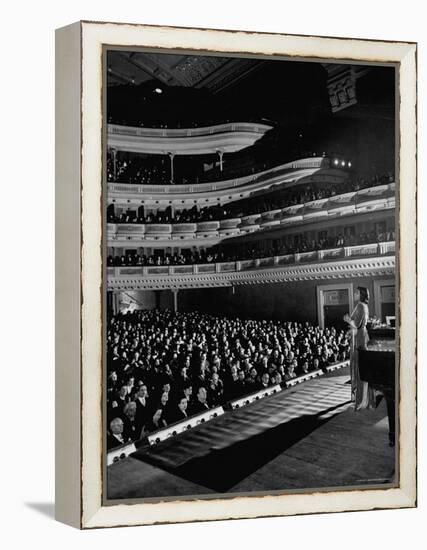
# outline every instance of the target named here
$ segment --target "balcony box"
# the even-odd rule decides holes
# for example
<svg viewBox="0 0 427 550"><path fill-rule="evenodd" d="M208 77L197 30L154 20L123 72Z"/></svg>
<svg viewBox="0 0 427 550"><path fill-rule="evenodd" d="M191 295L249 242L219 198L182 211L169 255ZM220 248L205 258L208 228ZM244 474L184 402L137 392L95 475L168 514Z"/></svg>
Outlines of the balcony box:
<svg viewBox="0 0 427 550"><path fill-rule="evenodd" d="M193 265L184 265L180 266L173 266L172 269L173 273L176 274L186 274L193 273Z"/></svg>
<svg viewBox="0 0 427 550"><path fill-rule="evenodd" d="M150 275L168 275L169 273L169 266L151 266L147 268L147 274Z"/></svg>
<svg viewBox="0 0 427 550"><path fill-rule="evenodd" d="M117 224L116 227L116 231L118 235L136 235L134 236L140 235L144 235L145 231L145 225L141 224Z"/></svg>
<svg viewBox="0 0 427 550"><path fill-rule="evenodd" d="M286 255L278 256L277 259L277 265L283 265L296 263L295 262L294 254L288 254Z"/></svg>
<svg viewBox="0 0 427 550"><path fill-rule="evenodd" d="M320 252L323 260L324 259L331 259L338 258L344 256L344 253L343 248L334 248L336 249L332 249L322 250Z"/></svg>
<svg viewBox="0 0 427 550"><path fill-rule="evenodd" d="M358 192L352 192L330 197L328 200L328 207L329 209L333 208L350 206L354 206L356 196Z"/></svg>
<svg viewBox="0 0 427 550"><path fill-rule="evenodd" d="M146 227L146 235L149 236L156 236L160 235L161 236L170 235L172 230L172 226L169 224L147 224Z"/></svg>
<svg viewBox="0 0 427 550"><path fill-rule="evenodd" d="M282 209L277 209L269 211L268 211L261 214L261 222L267 221L271 221L275 219L276 219L278 214L280 215L282 211Z"/></svg>
<svg viewBox="0 0 427 550"><path fill-rule="evenodd" d="M280 220L280 224L285 224L294 223L297 221L302 221L303 219L304 205L296 205L294 206L288 207L282 210L281 218Z"/></svg>
<svg viewBox="0 0 427 550"><path fill-rule="evenodd" d="M211 263L213 264L202 264L198 265L197 270L198 268L198 273L212 273L216 271L216 264L215 264Z"/></svg>
<svg viewBox="0 0 427 550"><path fill-rule="evenodd" d="M317 262L318 260L318 255L317 251L310 251L308 252L304 252L299 254L299 261L302 262Z"/></svg>
<svg viewBox="0 0 427 550"><path fill-rule="evenodd" d="M244 260L240 261L240 270L244 270L249 269L255 266L255 261L253 260Z"/></svg>
<svg viewBox="0 0 427 550"><path fill-rule="evenodd" d="M321 199L323 200L313 201L305 204L303 208L304 218L317 218L325 216L328 216L328 212L327 208L329 199Z"/></svg>
<svg viewBox="0 0 427 550"><path fill-rule="evenodd" d="M259 214L250 214L252 215L243 216L241 217L240 228L246 227L251 225L258 224L258 220L260 220L261 219Z"/></svg>
<svg viewBox="0 0 427 550"><path fill-rule="evenodd" d="M198 232L195 234L195 238L198 239L209 239L218 238L219 236L219 232L217 231L206 231L202 232Z"/></svg>
<svg viewBox="0 0 427 550"><path fill-rule="evenodd" d="M274 264L274 257L268 257L266 258L261 258L259 261L259 267L273 266Z"/></svg>
<svg viewBox="0 0 427 550"><path fill-rule="evenodd" d="M142 276L143 272L143 268L138 266L132 267L134 266L125 266L118 268L119 277L120 276L132 275L135 276Z"/></svg>
<svg viewBox="0 0 427 550"><path fill-rule="evenodd" d="M246 234L253 233L259 230L261 226L257 225L249 225L251 226L241 227L240 228L240 233L242 234Z"/></svg>
<svg viewBox="0 0 427 550"><path fill-rule="evenodd" d="M224 272L235 271L236 269L236 267L235 262L226 262L228 263L223 263L219 264L219 270L220 272Z"/></svg>
<svg viewBox="0 0 427 550"><path fill-rule="evenodd" d="M220 229L223 230L228 230L235 229L239 226L240 222L240 218L235 218L233 219L229 219L221 220L220 223Z"/></svg>
<svg viewBox="0 0 427 550"><path fill-rule="evenodd" d="M210 237L208 238L218 237L218 229L220 225L219 221L211 221L207 222L203 222L197 223L197 230L196 237L201 238Z"/></svg>
<svg viewBox="0 0 427 550"><path fill-rule="evenodd" d="M219 229L220 225L219 221L209 221L205 222L201 222L197 223L197 232L215 232Z"/></svg>
<svg viewBox="0 0 427 550"><path fill-rule="evenodd" d="M372 243L370 244L366 244L348 247L349 252L349 256L371 256L379 254L379 247L377 243Z"/></svg>
<svg viewBox="0 0 427 550"><path fill-rule="evenodd" d="M389 185L382 185L380 186L372 187L361 190L357 192L357 197L356 199L357 203L379 199L387 197L389 189Z"/></svg>
<svg viewBox="0 0 427 550"><path fill-rule="evenodd" d="M181 223L179 224L173 224L172 227L172 234L182 234L195 233L197 228L197 224L193 223Z"/></svg>

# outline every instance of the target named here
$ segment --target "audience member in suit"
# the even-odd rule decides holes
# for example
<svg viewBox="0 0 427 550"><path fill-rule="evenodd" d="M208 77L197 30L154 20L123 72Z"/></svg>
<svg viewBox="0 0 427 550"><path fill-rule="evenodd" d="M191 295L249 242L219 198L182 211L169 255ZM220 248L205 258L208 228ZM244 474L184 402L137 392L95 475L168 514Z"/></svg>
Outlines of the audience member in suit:
<svg viewBox="0 0 427 550"><path fill-rule="evenodd" d="M123 411L125 406L131 399L128 393L128 387L124 384L120 389L118 394L111 398L111 408L116 415L117 416L123 416Z"/></svg>
<svg viewBox="0 0 427 550"><path fill-rule="evenodd" d="M150 406L150 402L148 396L148 392L146 384L142 384L137 391L135 395L136 411L136 417L139 423L143 426L147 421L149 416Z"/></svg>
<svg viewBox="0 0 427 550"><path fill-rule="evenodd" d="M195 400L191 411L191 415L193 415L201 413L206 411L210 408L208 403L207 400L207 391L205 387L201 386L200 386L198 390L197 395Z"/></svg>
<svg viewBox="0 0 427 550"><path fill-rule="evenodd" d="M244 395L248 393L247 388L247 386L245 378L245 374L243 370L239 370L238 373L238 379L235 385L236 392L235 393L237 399L237 397L241 397Z"/></svg>
<svg viewBox="0 0 427 550"><path fill-rule="evenodd" d="M123 435L124 424L122 418L117 417L110 421L109 429L110 427L109 432L107 436L107 450L113 449L128 442L128 439Z"/></svg>
<svg viewBox="0 0 427 550"><path fill-rule="evenodd" d="M270 377L268 373L266 371L262 376L261 380L261 384L259 389L262 390L267 389L270 385Z"/></svg>
<svg viewBox="0 0 427 550"><path fill-rule="evenodd" d="M139 440L142 435L142 430L143 426L137 417L137 407L135 402L131 401L124 406L123 422L124 426L123 431L124 438L133 441Z"/></svg>
<svg viewBox="0 0 427 550"><path fill-rule="evenodd" d="M146 425L147 431L150 432L156 431L167 426L167 422L162 418L163 410L160 408L161 409L156 409L152 415L150 415L150 417Z"/></svg>
<svg viewBox="0 0 427 550"><path fill-rule="evenodd" d="M188 403L186 398L185 397L181 397L178 402L177 404L173 409L170 415L170 423L174 423L179 422L188 418L187 409Z"/></svg>
<svg viewBox="0 0 427 550"><path fill-rule="evenodd" d="M276 373L271 379L271 384L274 385L282 385L283 380L282 375L280 372L276 372Z"/></svg>
<svg viewBox="0 0 427 550"><path fill-rule="evenodd" d="M182 394L178 396L178 399L184 397L186 398L187 402L187 414L192 408L194 399L193 396L193 387L191 383L188 383L183 387Z"/></svg>
<svg viewBox="0 0 427 550"><path fill-rule="evenodd" d="M191 383L190 377L188 375L188 369L185 365L180 368L178 376L176 378L175 383L178 391L182 391L185 386Z"/></svg>
<svg viewBox="0 0 427 550"><path fill-rule="evenodd" d="M107 399L115 398L114 397L115 395L119 393L119 387L120 381L119 383L117 372L113 369L108 376L107 385Z"/></svg>
<svg viewBox="0 0 427 550"><path fill-rule="evenodd" d="M234 399L237 395L237 385L239 378L237 366L233 363L230 367L230 370L224 381L224 398L226 401Z"/></svg>
<svg viewBox="0 0 427 550"><path fill-rule="evenodd" d="M249 376L246 378L245 382L247 390L247 393L252 393L257 391L262 388L261 387L261 383L259 379L257 371L255 367L250 368Z"/></svg>
<svg viewBox="0 0 427 550"><path fill-rule="evenodd" d="M212 375L208 388L209 401L212 406L217 406L221 404L223 400L224 389L222 380L219 377L218 373L214 372Z"/></svg>
<svg viewBox="0 0 427 550"><path fill-rule="evenodd" d="M160 410L162 411L162 417L161 415L162 421L165 426L169 423L169 409L170 411L169 402L169 392L167 391L163 391L160 396L160 398L154 407L152 411L153 412Z"/></svg>
<svg viewBox="0 0 427 550"><path fill-rule="evenodd" d="M205 366L201 366L198 374L195 378L193 382L193 384L196 388L203 387L207 387L208 385L208 375L207 370Z"/></svg>

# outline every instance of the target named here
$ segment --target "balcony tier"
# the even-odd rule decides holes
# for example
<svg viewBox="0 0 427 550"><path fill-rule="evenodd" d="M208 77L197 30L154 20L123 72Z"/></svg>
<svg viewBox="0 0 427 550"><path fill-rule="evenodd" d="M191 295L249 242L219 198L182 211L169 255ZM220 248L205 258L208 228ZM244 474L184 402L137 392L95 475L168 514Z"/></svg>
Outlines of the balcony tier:
<svg viewBox="0 0 427 550"><path fill-rule="evenodd" d="M276 210L216 221L205 221L194 223L183 223L167 224L163 223L141 224L128 224L116 223L107 225L107 238L108 246L122 246L131 242L135 244L153 242L159 246L170 246L171 241L189 241L192 246L199 244L206 244L207 238L210 244L215 244L225 238L240 236L273 228L282 228L319 221L331 220L345 216L388 210L395 208L395 184L393 183L343 194L303 204L291 206Z"/></svg>
<svg viewBox="0 0 427 550"><path fill-rule="evenodd" d="M265 124L240 122L238 123L229 123L205 127L182 129L163 129L126 126L109 124L107 128L107 137L108 147L123 151L150 154L161 154L172 153L182 155L207 154L214 153L220 150L225 153L238 151L252 145L273 127Z"/></svg>
<svg viewBox="0 0 427 550"><path fill-rule="evenodd" d="M344 278L395 275L395 241L385 242L330 249L250 260L205 264L167 266L121 267L107 267L107 290L153 290L177 288L195 288L220 287L249 284L256 284L319 279L340 279Z"/></svg>
<svg viewBox="0 0 427 550"><path fill-rule="evenodd" d="M323 157L311 157L284 164L256 173L228 180L205 183L181 185L144 185L120 183L107 183L108 199L118 201L125 200L129 202L166 205L175 203L188 205L214 203L218 201L225 202L251 196L255 193L275 187L285 188L300 184L309 183L329 182L335 184L345 181L348 177L348 173L338 169L328 167L329 161Z"/></svg>

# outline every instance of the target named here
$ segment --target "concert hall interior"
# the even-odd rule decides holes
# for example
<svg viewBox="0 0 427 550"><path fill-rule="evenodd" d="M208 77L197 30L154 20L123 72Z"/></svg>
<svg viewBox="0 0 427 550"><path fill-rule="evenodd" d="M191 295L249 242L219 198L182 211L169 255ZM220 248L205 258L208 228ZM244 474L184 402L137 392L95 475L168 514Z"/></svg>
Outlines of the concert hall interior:
<svg viewBox="0 0 427 550"><path fill-rule="evenodd" d="M105 56L106 145L104 159L105 251L105 386L104 397L106 500L156 498L352 487L392 486L396 482L395 339L395 244L398 236L395 221L395 69L387 66L193 54L177 54L109 49ZM362 300L361 286L369 297L364 303L365 320L352 327L343 317L358 310ZM373 393L373 401L367 406L357 404L357 387ZM354 344L363 330L369 339L368 345Z"/></svg>

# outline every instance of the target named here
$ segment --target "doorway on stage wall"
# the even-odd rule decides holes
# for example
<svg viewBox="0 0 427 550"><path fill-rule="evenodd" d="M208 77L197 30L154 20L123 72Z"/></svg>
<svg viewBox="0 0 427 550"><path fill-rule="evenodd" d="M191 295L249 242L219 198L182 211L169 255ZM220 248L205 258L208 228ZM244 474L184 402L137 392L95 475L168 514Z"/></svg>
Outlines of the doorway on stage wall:
<svg viewBox="0 0 427 550"><path fill-rule="evenodd" d="M395 285L394 280L378 280L374 282L374 298L375 316L383 323L387 323L394 327L395 317Z"/></svg>
<svg viewBox="0 0 427 550"><path fill-rule="evenodd" d="M317 287L318 321L320 328L333 327L337 329L345 329L347 326L343 319L344 315L353 311L353 285L351 284L343 284L321 285Z"/></svg>

